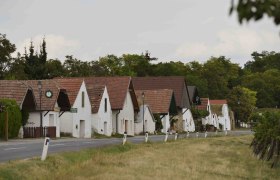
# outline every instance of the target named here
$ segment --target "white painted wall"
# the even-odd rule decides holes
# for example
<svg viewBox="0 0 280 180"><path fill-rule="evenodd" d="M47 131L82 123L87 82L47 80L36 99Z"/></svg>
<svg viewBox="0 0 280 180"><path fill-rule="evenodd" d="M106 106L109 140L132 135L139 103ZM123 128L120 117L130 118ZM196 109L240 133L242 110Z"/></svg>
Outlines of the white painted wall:
<svg viewBox="0 0 280 180"><path fill-rule="evenodd" d="M148 133L153 134L154 134L155 130L155 123L153 117L153 116L147 105L146 104L143 109L143 106L144 105L141 105L140 110L137 115L136 120L134 124L134 128L135 134L138 134L143 133L143 110L144 108L144 118L145 122L144 127L145 128L144 132L148 131Z"/></svg>
<svg viewBox="0 0 280 180"><path fill-rule="evenodd" d="M107 89L105 86L104 92L101 99L99 109L97 113L92 114L91 122L92 124L92 130L97 133L106 135L107 136L111 136L113 132L112 121L112 113L111 106ZM105 97L107 100L107 112L105 112ZM105 131L106 129L106 133Z"/></svg>
<svg viewBox="0 0 280 180"><path fill-rule="evenodd" d="M223 104L222 109L222 116L218 116L218 120L220 120L217 122L223 126L223 130L231 130L231 124L230 119L228 106L227 104Z"/></svg>
<svg viewBox="0 0 280 180"><path fill-rule="evenodd" d="M182 108L182 113L184 113L183 116L183 130L186 132L194 132L195 130L195 125L193 117L190 109L188 109L184 108L183 110Z"/></svg>
<svg viewBox="0 0 280 180"><path fill-rule="evenodd" d="M116 128L117 124L116 126L117 117L120 111L116 110L112 110L112 131L113 133L117 133L117 126ZM119 122L119 117L118 120Z"/></svg>
<svg viewBox="0 0 280 180"><path fill-rule="evenodd" d="M42 111L42 126L45 127L52 126L56 126L56 137L60 137L60 123L59 112L51 111ZM27 123L25 127L40 127L40 112L30 112L29 114L29 118ZM50 117L53 117L51 123L50 122Z"/></svg>
<svg viewBox="0 0 280 180"><path fill-rule="evenodd" d="M160 131L163 133L167 133L167 130L170 130L170 122L169 113L166 115L162 115L160 116L163 127L164 128Z"/></svg>
<svg viewBox="0 0 280 180"><path fill-rule="evenodd" d="M60 128L61 132L67 133L71 133L72 135L73 127L73 114L70 112L65 112L60 118L60 126L61 124Z"/></svg>
<svg viewBox="0 0 280 180"><path fill-rule="evenodd" d="M73 113L69 112L65 113L61 116L61 126L63 126L63 128L61 128L62 132L71 132L73 137L82 138L90 138L91 136L91 105L84 81L83 81L72 108L77 108L77 113ZM85 126L84 133L84 137L80 137L80 125L81 121L85 121ZM84 92L84 107L82 107L82 92Z"/></svg>
<svg viewBox="0 0 280 180"><path fill-rule="evenodd" d="M127 134L133 136L134 136L134 109L132 100L129 92L127 92L123 108L118 115L118 122L116 122L116 115L118 112L118 110L116 110L112 111L113 122L113 126L114 132L121 134L123 134L125 131L125 126L127 123ZM118 130L117 128L118 125ZM119 124L116 124L117 123Z"/></svg>
<svg viewBox="0 0 280 180"><path fill-rule="evenodd" d="M216 120L214 115L214 118L211 110L211 108L210 103L208 99L207 109L209 113L209 115L207 117L203 118L202 119L202 123L203 125L210 124L208 125L213 125L218 128L217 125L217 118Z"/></svg>

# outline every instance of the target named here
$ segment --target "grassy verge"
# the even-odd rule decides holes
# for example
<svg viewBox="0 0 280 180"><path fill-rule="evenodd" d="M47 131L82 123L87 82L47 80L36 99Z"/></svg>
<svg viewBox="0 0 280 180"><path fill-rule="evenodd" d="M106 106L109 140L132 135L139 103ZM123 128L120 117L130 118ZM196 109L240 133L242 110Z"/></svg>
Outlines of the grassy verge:
<svg viewBox="0 0 280 180"><path fill-rule="evenodd" d="M280 166L275 169L271 169L268 163L257 160L251 153L249 146L253 136L242 136L238 137L219 137L203 139L186 139L165 143L152 143L136 145L132 144L122 145L96 149L89 149L78 152L63 153L47 157L46 161L42 162L38 159L15 161L0 165L0 179L90 179L186 179L276 179L280 177Z"/></svg>

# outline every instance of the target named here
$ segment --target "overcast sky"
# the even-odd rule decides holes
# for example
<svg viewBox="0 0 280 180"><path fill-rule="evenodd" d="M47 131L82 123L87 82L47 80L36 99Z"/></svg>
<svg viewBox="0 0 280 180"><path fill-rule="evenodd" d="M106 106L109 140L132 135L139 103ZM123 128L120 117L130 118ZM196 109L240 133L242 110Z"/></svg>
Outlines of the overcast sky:
<svg viewBox="0 0 280 180"><path fill-rule="evenodd" d="M195 60L205 62L209 57L223 55L242 65L252 58L250 54L254 51L279 51L280 44L279 27L275 26L271 20L266 18L258 22L245 23L241 26L238 22L236 14L229 16L228 12L231 0L108 0L0 0L0 33L6 34L8 39L17 46L17 51L24 52L24 46L29 47L31 38L37 50L44 36L46 37L48 58L57 58L64 61L66 55L72 55L76 58L86 61L95 60L110 53L118 56L129 53L141 54L147 50L151 51L151 56L159 58L159 61L178 61L187 62Z"/></svg>

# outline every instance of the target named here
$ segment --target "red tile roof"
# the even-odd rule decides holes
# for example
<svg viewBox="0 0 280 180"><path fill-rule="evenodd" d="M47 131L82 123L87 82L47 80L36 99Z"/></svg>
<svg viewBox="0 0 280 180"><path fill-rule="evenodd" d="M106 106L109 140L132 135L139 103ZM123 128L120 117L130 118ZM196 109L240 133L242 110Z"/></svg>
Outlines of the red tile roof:
<svg viewBox="0 0 280 180"><path fill-rule="evenodd" d="M92 109L92 113L97 113L99 109L101 100L105 89L105 86L103 85L99 85L87 84L87 91L89 95Z"/></svg>
<svg viewBox="0 0 280 180"><path fill-rule="evenodd" d="M126 97L127 92L129 92L133 101L134 109L138 111L139 109L133 86L131 82L131 77L123 76L121 77L85 77L86 86L93 85L102 85L107 87L108 92L110 100L112 110L119 110L123 109L124 104Z"/></svg>
<svg viewBox="0 0 280 180"><path fill-rule="evenodd" d="M227 104L227 100L223 100L225 99L221 100L210 100L210 104L221 104L219 105Z"/></svg>
<svg viewBox="0 0 280 180"><path fill-rule="evenodd" d="M59 95L61 91L65 91L65 89L61 88L56 81L52 80L40 80L42 84L42 88L41 105L41 110L48 111L53 111L56 103L58 102ZM21 81L32 88L35 98L37 106L36 105L36 110L40 110L40 98L38 86L38 80L29 80L25 81ZM45 93L47 90L51 90L53 94L54 95L50 98L45 97ZM61 102L64 103L70 106L69 100L67 96L66 98L63 99L63 101L69 101L67 102Z"/></svg>
<svg viewBox="0 0 280 180"><path fill-rule="evenodd" d="M83 82L83 79L81 78L56 78L58 79L54 79L60 86L67 90L68 97L70 102L70 104L72 107L75 101L81 86Z"/></svg>
<svg viewBox="0 0 280 180"><path fill-rule="evenodd" d="M135 91L137 99L140 105L142 105L143 103L142 95L143 91L145 95L144 98L144 104L146 104L149 106L153 114L165 114L169 113L170 108L171 104L172 97L174 94L173 95L173 90L169 89L159 89L157 90L137 90Z"/></svg>
<svg viewBox="0 0 280 180"><path fill-rule="evenodd" d="M22 104L27 93L30 88L22 82L17 80L1 80L0 83L0 99L12 99L16 101L19 106Z"/></svg>
<svg viewBox="0 0 280 180"><path fill-rule="evenodd" d="M190 101L186 84L184 77L180 76L162 76L160 77L133 77L132 79L135 90L147 90L166 89L171 89L174 91L176 102L177 107L182 108L186 107L190 108Z"/></svg>
<svg viewBox="0 0 280 180"><path fill-rule="evenodd" d="M209 98L200 98L201 104L196 106L197 109L203 110L207 110L207 109Z"/></svg>

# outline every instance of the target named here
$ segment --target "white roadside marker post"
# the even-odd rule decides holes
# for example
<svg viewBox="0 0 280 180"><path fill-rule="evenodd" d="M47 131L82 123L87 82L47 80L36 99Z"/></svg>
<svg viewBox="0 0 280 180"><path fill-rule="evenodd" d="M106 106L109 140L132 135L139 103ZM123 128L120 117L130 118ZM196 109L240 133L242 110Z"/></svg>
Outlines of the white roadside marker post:
<svg viewBox="0 0 280 180"><path fill-rule="evenodd" d="M127 132L124 132L123 141L122 145L123 144L124 146L127 140Z"/></svg>
<svg viewBox="0 0 280 180"><path fill-rule="evenodd" d="M206 138L208 134L207 135L207 131L205 131L205 138Z"/></svg>
<svg viewBox="0 0 280 180"><path fill-rule="evenodd" d="M149 142L148 141L148 132L146 130L145 137L145 143Z"/></svg>
<svg viewBox="0 0 280 180"><path fill-rule="evenodd" d="M225 136L227 136L227 127L225 131Z"/></svg>
<svg viewBox="0 0 280 180"><path fill-rule="evenodd" d="M200 133L196 132L196 136L198 139L199 134Z"/></svg>
<svg viewBox="0 0 280 180"><path fill-rule="evenodd" d="M218 133L217 129L216 128L215 135L219 134Z"/></svg>
<svg viewBox="0 0 280 180"><path fill-rule="evenodd" d="M165 137L164 142L167 142L168 137L168 133L169 133L167 130Z"/></svg>
<svg viewBox="0 0 280 180"><path fill-rule="evenodd" d="M187 138L189 138L189 130L187 133Z"/></svg>
<svg viewBox="0 0 280 180"><path fill-rule="evenodd" d="M174 140L176 141L178 137L178 133L176 131Z"/></svg>
<svg viewBox="0 0 280 180"><path fill-rule="evenodd" d="M49 136L48 138L47 136L44 141L43 149L41 159L41 161L44 161L45 160L47 156L48 148L50 140Z"/></svg>

